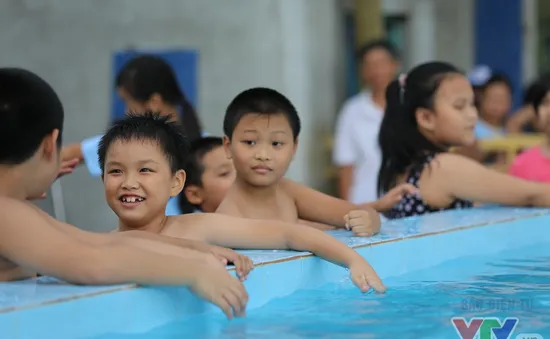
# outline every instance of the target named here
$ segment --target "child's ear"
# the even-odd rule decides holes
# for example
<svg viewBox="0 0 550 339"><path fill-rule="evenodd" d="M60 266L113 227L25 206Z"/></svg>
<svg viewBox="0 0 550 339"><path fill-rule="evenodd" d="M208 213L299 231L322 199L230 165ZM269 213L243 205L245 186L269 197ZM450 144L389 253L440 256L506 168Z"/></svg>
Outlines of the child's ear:
<svg viewBox="0 0 550 339"><path fill-rule="evenodd" d="M185 187L184 191L185 197L189 203L190 203L197 206L201 205L203 202L203 196L202 191L200 187L195 185L190 185L186 187Z"/></svg>
<svg viewBox="0 0 550 339"><path fill-rule="evenodd" d="M231 141L230 141L229 137L225 136L223 136L223 144L224 150L228 159L232 159L231 153L230 150Z"/></svg>
<svg viewBox="0 0 550 339"><path fill-rule="evenodd" d="M299 142L299 138L298 135L295 139L293 149L293 159L295 155L298 147Z"/></svg>
<svg viewBox="0 0 550 339"><path fill-rule="evenodd" d="M418 126L424 130L432 132L435 128L435 115L431 110L424 108L418 108L415 114Z"/></svg>
<svg viewBox="0 0 550 339"><path fill-rule="evenodd" d="M57 142L59 135L59 131L58 129L54 129L53 131L44 138L42 143L43 147L44 156L48 159L51 159L58 151Z"/></svg>
<svg viewBox="0 0 550 339"><path fill-rule="evenodd" d="M185 171L180 169L174 175L172 180L171 195L172 197L176 196L180 194L184 187L186 178L186 174Z"/></svg>

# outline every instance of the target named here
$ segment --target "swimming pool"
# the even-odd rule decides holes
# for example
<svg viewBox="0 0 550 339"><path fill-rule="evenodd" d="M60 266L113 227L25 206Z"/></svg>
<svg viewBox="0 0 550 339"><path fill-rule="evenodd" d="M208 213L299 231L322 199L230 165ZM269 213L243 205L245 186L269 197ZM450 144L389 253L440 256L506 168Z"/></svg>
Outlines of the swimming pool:
<svg viewBox="0 0 550 339"><path fill-rule="evenodd" d="M310 290L298 291L286 297L273 300L250 313L246 319L228 322L221 316L213 317L193 317L158 328L146 334L151 338L162 338L178 334L184 334L193 338L236 338L279 339L284 332L284 338L398 338L402 339L433 338L459 338L451 322L452 317L496 317L503 320L507 317L519 318L511 339L520 333L535 333L550 336L550 256L548 252L550 242L487 256L470 256L450 261L435 267L409 273L386 281L392 288L384 295L362 295L347 279ZM129 336L102 336L97 339L123 339Z"/></svg>
<svg viewBox="0 0 550 339"><path fill-rule="evenodd" d="M550 221L550 210L541 209L485 208L467 211L455 211L384 223L382 234L370 239L348 237L346 232L332 232L336 237L366 256L390 288L386 295L362 295L351 286L345 270L303 253L280 251L249 251L253 260L260 264L246 283L250 298L247 318L227 323L217 309L198 300L182 288L89 287L66 286L47 279L22 283L0 284L0 329L10 338L94 338L99 339L191 337L200 338L460 338L451 321L451 317L516 317L519 321L510 338L515 338L520 333L539 333L550 338L550 234L547 229Z"/></svg>

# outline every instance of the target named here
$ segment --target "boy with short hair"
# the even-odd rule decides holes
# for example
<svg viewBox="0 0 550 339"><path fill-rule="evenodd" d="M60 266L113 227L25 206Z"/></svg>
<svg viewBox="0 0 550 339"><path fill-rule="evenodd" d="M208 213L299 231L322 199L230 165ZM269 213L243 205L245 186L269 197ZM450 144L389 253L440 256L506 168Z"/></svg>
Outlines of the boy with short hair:
<svg viewBox="0 0 550 339"><path fill-rule="evenodd" d="M223 139L219 137L204 137L194 142L190 148L190 157L185 168L186 175L186 180L183 194L179 195L180 210L185 214L190 213L214 213L217 209L223 200L227 191L232 185L235 179L235 171L232 160L227 157L223 148ZM333 230L334 227L318 223L307 222L300 219L300 223L322 230Z"/></svg>
<svg viewBox="0 0 550 339"><path fill-rule="evenodd" d="M226 156L223 147L223 142L221 137L216 137L211 136L204 137L193 142L190 147L189 158L185 167L186 179L183 194L180 194L180 208L185 213L191 213L204 212L211 213L215 212L221 202L224 198L227 191L233 183L235 179L235 170L231 159Z"/></svg>
<svg viewBox="0 0 550 339"><path fill-rule="evenodd" d="M138 229L179 238L201 241L220 246L243 249L288 249L302 251L309 251L332 262L349 268L353 282L364 292L371 288L383 292L385 288L377 275L367 261L349 247L321 231L302 225L286 223L275 220L257 220L240 218L214 213L196 213L177 216L165 216L163 211L169 197L176 195L184 188L185 172L179 159L182 155L182 149L185 142L185 137L180 129L166 118L155 114L147 113L143 115L132 115L114 124L103 137L98 151L100 165L102 169L107 202L119 218L119 230L124 231ZM237 274L242 275L241 269L237 266Z"/></svg>
<svg viewBox="0 0 550 339"><path fill-rule="evenodd" d="M41 78L29 71L16 68L0 68L0 145L0 203L0 279L11 280L32 276L26 269L79 284L109 284L132 283L152 285L186 285L199 296L220 306L228 316L243 314L248 299L243 284L233 278L214 256L173 246L177 244L192 243L143 232L136 232L125 234L93 234L56 220L28 202L28 198L40 196L58 175L60 163L61 135L64 117L63 107L55 91Z"/></svg>
<svg viewBox="0 0 550 339"><path fill-rule="evenodd" d="M332 197L290 180L283 178L296 152L301 125L296 109L285 96L274 90L267 88L252 88L239 94L228 106L224 120L224 144L228 158L232 158L237 174L235 182L216 212L240 217L260 219L276 219L293 223L301 219L308 221L352 229L356 236L371 236L380 230L380 217L370 204L358 205ZM373 204L378 204L386 202L381 199Z"/></svg>
<svg viewBox="0 0 550 339"><path fill-rule="evenodd" d="M198 213L205 212L212 213L216 211L223 200L227 192L234 182L236 175L232 160L226 154L223 148L223 138L210 136L199 139L192 143L189 154L189 159L185 168L186 176L186 180L183 194L179 194L180 200L180 208L184 213ZM416 189L409 184L402 184L392 190L375 202L370 204L375 210L382 212L391 208L394 204L402 199L402 195ZM332 230L334 227L319 223L315 223L310 221L300 220L298 222L323 230Z"/></svg>

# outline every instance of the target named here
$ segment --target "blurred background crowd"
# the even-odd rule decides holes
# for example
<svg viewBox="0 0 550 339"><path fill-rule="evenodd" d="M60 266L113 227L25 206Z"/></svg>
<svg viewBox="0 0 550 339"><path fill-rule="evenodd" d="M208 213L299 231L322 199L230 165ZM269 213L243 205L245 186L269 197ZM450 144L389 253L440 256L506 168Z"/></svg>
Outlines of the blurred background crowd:
<svg viewBox="0 0 550 339"><path fill-rule="evenodd" d="M517 151L542 141L530 96L537 89L534 82L548 70L550 45L550 2L539 0L222 0L90 0L78 1L56 0L5 0L0 3L0 41L4 47L0 59L2 65L24 67L36 72L49 81L61 96L66 112L64 143L71 144L102 133L113 119L124 113L125 106L116 90L116 75L124 63L139 54L157 54L170 64L189 103L196 111L202 129L212 135L222 136L222 119L226 106L236 94L247 88L261 86L277 89L291 99L298 109L303 126L298 153L287 176L330 194L359 203L376 200L376 182L380 159L377 136L384 110L386 85L399 74L422 62L432 60L448 61L462 69L475 89L479 120L476 130L478 144L458 151L487 165L507 170ZM90 230L103 231L112 229L117 220L105 202L100 178L91 176L84 166L55 183L45 200L37 202L43 209L60 219Z"/></svg>

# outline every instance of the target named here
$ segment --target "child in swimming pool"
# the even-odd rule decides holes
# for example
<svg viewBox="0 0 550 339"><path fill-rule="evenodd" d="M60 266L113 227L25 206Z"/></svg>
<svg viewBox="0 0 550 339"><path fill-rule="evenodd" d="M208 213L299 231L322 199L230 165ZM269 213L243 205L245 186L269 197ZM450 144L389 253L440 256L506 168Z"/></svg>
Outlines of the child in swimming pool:
<svg viewBox="0 0 550 339"><path fill-rule="evenodd" d="M274 219L294 223L301 219L312 222L326 224L337 227L352 229L355 234L361 236L371 236L380 230L380 217L371 204L358 205L326 195L296 182L283 178L296 152L300 127L300 121L296 110L290 101L283 95L274 90L266 88L252 88L239 94L228 106L224 121L224 144L227 156L233 159L237 174L235 182L218 208L217 213L256 219Z"/></svg>
<svg viewBox="0 0 550 339"><path fill-rule="evenodd" d="M185 167L186 177L184 190L180 197L180 208L183 213L194 213L201 212L214 213L225 196L226 192L233 183L235 178L235 171L232 160L226 157L223 147L222 137L204 137L193 142L190 147L189 158Z"/></svg>
<svg viewBox="0 0 550 339"><path fill-rule="evenodd" d="M550 206L550 185L534 184L490 169L468 158L447 151L451 146L467 146L475 143L474 131L477 120L477 115L472 88L465 76L452 65L441 62L429 62L420 65L393 81L387 89L387 105L379 136L380 145L382 152L382 164L379 174L379 191L383 193L401 183L407 182L418 187L419 195L405 197L386 215L390 218L399 218L449 209L466 208L472 207L473 203L492 203L521 206Z"/></svg>
<svg viewBox="0 0 550 339"><path fill-rule="evenodd" d="M56 220L26 200L38 196L49 187L58 174L60 162L61 138L64 116L63 106L54 90L42 79L29 71L13 68L0 68L0 144L4 145L0 150L0 280L14 280L34 276L35 272L56 277L72 283L98 285L133 283L152 285L187 285L193 292L223 308L228 316L243 314L247 301L247 295L243 285L229 274L214 256L186 249L186 244L207 245L202 243L171 238L138 231L122 234L118 233L102 234L87 232L65 223Z"/></svg>
<svg viewBox="0 0 550 339"><path fill-rule="evenodd" d="M367 291L371 287L380 292L386 289L368 262L353 250L327 234L309 227L272 220L253 220L212 213L196 213L177 216L165 216L163 210L168 197L177 195L183 189L186 175L183 166L186 144L185 137L179 129L165 117L152 114L145 115L133 115L114 124L103 137L98 151L100 164L103 171L103 178L107 202L119 219L119 230L123 232L137 229L174 237L202 241L215 245L243 249L286 249L308 251L335 263L349 268L353 282L363 291ZM242 277L248 273L237 266L237 274Z"/></svg>
<svg viewBox="0 0 550 339"><path fill-rule="evenodd" d="M550 183L550 76L545 76L538 80L533 87L537 89L532 95L533 99L532 105L537 118L538 127L546 134L546 141L542 145L530 148L517 156L509 170L509 174L519 178L531 181Z"/></svg>
<svg viewBox="0 0 550 339"><path fill-rule="evenodd" d="M200 138L202 133L200 123L196 113L178 84L176 76L170 65L160 57L149 55L141 55L129 61L118 74L116 80L116 87L119 95L125 103L128 110L137 113L149 110L155 111L170 117L179 122L191 141ZM98 145L102 135L98 135L84 140L80 143L71 144L63 148L62 158L70 166L75 158L78 164L84 162L92 176L99 177L101 172L97 157ZM166 209L167 215L176 215L181 214L176 197L170 199Z"/></svg>
<svg viewBox="0 0 550 339"><path fill-rule="evenodd" d="M186 181L183 194L180 194L180 209L185 213L215 212L224 198L226 193L233 183L235 179L235 170L232 160L224 153L222 138L216 137L204 137L191 144L190 151L190 156L186 166ZM404 184L392 190L386 195L373 204L377 210L382 211L390 208L395 203L399 201L404 193L413 193L414 188L407 184ZM324 224L308 222L304 220L300 220L301 223L323 230L330 230L335 228Z"/></svg>

